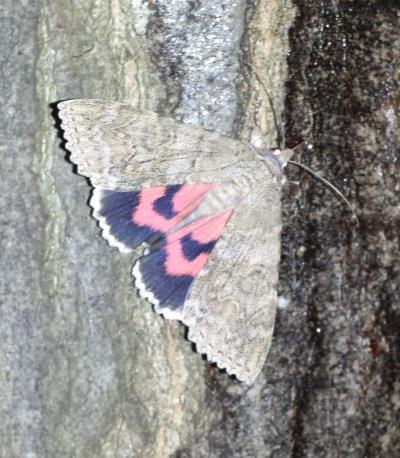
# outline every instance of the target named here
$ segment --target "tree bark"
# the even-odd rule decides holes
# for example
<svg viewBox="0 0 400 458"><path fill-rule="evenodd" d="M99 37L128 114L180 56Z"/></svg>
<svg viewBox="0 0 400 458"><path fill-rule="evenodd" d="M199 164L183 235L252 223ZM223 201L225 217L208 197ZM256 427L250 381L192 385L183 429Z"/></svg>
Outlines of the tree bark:
<svg viewBox="0 0 400 458"><path fill-rule="evenodd" d="M0 7L1 28L0 55L1 206L0 357L0 457L312 457L396 457L400 455L399 416L400 395L399 352L400 304L398 144L400 7L389 1L236 0L112 0L3 1ZM298 186L288 185L283 193L284 223L277 323L271 350L262 373L250 389L224 374L194 352L181 324L164 320L136 295L130 274L133 259L108 246L100 236L87 203L90 189L86 180L73 171L55 127L54 102L76 98L100 98L118 100L216 130L247 141L256 136L268 147L277 146L274 110L283 120L287 147L306 141L309 148L296 148L297 157L339 187L355 206L361 227L355 225L347 208L319 183L288 166L288 179L300 181Z"/></svg>

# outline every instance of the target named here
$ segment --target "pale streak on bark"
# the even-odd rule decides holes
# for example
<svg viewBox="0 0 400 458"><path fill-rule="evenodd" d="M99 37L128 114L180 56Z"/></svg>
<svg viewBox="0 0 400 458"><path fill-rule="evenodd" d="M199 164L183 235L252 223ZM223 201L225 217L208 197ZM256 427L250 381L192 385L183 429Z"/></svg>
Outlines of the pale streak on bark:
<svg viewBox="0 0 400 458"><path fill-rule="evenodd" d="M257 127L260 129L265 148L276 145L276 130L270 101L264 89L257 80L256 73L267 89L273 103L273 108L278 115L282 112L284 100L284 85L287 75L287 67L286 56L289 45L288 40L288 33L296 14L294 6L290 0L261 0L246 28L245 47L248 47L248 52L244 58L251 70L247 76L250 80L248 83L251 89L247 109L245 110L246 124L254 125L254 113ZM246 133L248 139L250 134Z"/></svg>

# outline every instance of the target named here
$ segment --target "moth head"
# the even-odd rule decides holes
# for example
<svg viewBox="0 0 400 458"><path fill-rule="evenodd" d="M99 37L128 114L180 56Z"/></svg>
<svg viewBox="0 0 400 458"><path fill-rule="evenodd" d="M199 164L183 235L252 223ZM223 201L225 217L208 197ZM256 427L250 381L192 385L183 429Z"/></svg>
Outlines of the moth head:
<svg viewBox="0 0 400 458"><path fill-rule="evenodd" d="M277 180L281 185L284 180L284 169L293 154L293 149L257 149L257 151L265 161L268 167L277 179Z"/></svg>

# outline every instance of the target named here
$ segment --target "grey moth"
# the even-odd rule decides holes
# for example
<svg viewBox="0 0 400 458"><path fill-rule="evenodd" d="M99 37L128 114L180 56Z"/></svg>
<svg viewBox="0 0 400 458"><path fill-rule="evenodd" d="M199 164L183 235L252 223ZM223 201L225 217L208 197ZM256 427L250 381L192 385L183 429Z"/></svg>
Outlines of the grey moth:
<svg viewBox="0 0 400 458"><path fill-rule="evenodd" d="M168 319L180 320L189 328L188 338L195 343L198 352L206 355L209 360L247 384L253 383L263 366L271 342L276 311L278 270L280 253L281 213L280 199L283 171L292 150L263 150L196 125L185 124L147 111L140 111L121 103L90 99L62 101L58 106L67 149L80 174L88 177L94 189L90 203L107 242L127 254L143 243L147 246L143 257L136 261L132 271L139 293L153 304L156 311Z"/></svg>

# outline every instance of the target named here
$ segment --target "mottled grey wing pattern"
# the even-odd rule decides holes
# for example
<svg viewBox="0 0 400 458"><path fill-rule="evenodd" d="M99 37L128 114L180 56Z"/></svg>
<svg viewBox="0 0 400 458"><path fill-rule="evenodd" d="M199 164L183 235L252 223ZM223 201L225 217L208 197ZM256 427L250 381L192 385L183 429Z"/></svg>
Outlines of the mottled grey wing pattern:
<svg viewBox="0 0 400 458"><path fill-rule="evenodd" d="M199 126L184 124L148 111L138 111L131 107L120 103L93 99L78 99L58 103L59 113L68 149L71 153L70 159L77 165L79 173L90 178L92 185L108 189L120 190L188 182L215 182L231 176L233 166L236 173L253 165L255 153L250 146L221 134L209 131Z"/></svg>
<svg viewBox="0 0 400 458"><path fill-rule="evenodd" d="M274 324L277 296L278 266L280 254L281 217L280 212L280 192L276 181L266 168L257 168L248 178L253 190L235 211L205 266L194 283L185 302L183 321L189 328L189 339L196 343L198 352L206 354L208 359L216 363L221 368L225 368L229 374L235 374L238 379L251 385L262 368L271 342Z"/></svg>
<svg viewBox="0 0 400 458"><path fill-rule="evenodd" d="M194 281L182 309L177 316L189 327L189 337L196 345L199 352L207 355L208 359L246 383L252 383L262 368L272 337L276 303L276 288L280 247L280 185L263 160L250 146L217 133L208 131L198 126L187 125L147 112L141 112L122 104L97 100L73 100L58 104L71 160L77 164L79 173L89 177L94 186L115 190L127 190L167 184L236 182L240 191L240 201L212 252L206 265Z"/></svg>

